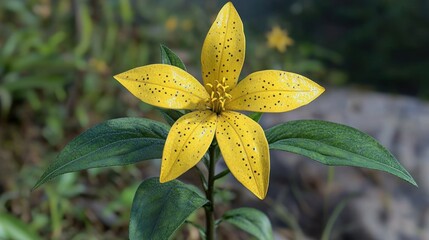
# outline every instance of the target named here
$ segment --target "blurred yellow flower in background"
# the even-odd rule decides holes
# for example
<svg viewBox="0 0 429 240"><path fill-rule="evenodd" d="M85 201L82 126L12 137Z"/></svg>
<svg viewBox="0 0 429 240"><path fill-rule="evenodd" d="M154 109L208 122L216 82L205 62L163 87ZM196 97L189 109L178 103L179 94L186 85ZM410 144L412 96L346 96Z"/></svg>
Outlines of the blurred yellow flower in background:
<svg viewBox="0 0 429 240"><path fill-rule="evenodd" d="M185 19L181 24L181 26L183 30L188 32L192 30L194 26L194 25L191 19Z"/></svg>
<svg viewBox="0 0 429 240"><path fill-rule="evenodd" d="M33 11L36 15L40 16L40 17L45 19L51 16L52 13L51 4L50 0L39 0L38 4L34 5L33 7Z"/></svg>
<svg viewBox="0 0 429 240"><path fill-rule="evenodd" d="M274 26L271 31L267 33L267 45L271 48L276 48L279 52L283 52L282 53L286 51L287 47L293 45L294 41L288 36L288 32L287 31L282 29L278 26Z"/></svg>
<svg viewBox="0 0 429 240"><path fill-rule="evenodd" d="M93 58L92 57L89 61L89 66L90 64L91 69L93 69L97 72L102 74L107 73L109 69L106 63L106 62L101 59Z"/></svg>
<svg viewBox="0 0 429 240"><path fill-rule="evenodd" d="M173 16L172 16L170 17L169 17L165 23L165 28L169 31L171 32L177 29L178 24L178 20L177 17Z"/></svg>

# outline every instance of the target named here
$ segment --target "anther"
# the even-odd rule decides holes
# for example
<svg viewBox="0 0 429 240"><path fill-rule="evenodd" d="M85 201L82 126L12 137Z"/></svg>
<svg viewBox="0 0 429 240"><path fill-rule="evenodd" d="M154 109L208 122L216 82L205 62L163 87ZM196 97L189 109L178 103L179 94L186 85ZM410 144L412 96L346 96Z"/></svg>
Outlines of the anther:
<svg viewBox="0 0 429 240"><path fill-rule="evenodd" d="M221 112L221 111L225 110L225 104L227 100L232 98L231 95L226 92L226 90L230 87L226 85L226 79L224 76L221 81L217 80L215 80L214 84L208 83L206 83L206 87L207 85L211 90L210 97L207 101L208 108L217 113Z"/></svg>

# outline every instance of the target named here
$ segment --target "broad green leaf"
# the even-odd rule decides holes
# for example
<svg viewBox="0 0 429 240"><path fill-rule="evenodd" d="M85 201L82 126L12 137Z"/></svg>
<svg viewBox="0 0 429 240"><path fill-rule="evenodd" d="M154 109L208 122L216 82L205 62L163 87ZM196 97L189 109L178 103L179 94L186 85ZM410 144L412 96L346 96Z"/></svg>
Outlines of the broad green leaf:
<svg viewBox="0 0 429 240"><path fill-rule="evenodd" d="M120 118L107 121L97 125L81 134L66 145L55 161L53 161L34 187L35 188L59 175L70 172L78 171L91 168L113 166L118 166L130 164L149 159L161 158L164 144L170 127L155 121L141 118Z"/></svg>
<svg viewBox="0 0 429 240"><path fill-rule="evenodd" d="M172 126L178 119L184 115L181 111L172 109L162 109L160 108L159 110L163 117L170 126Z"/></svg>
<svg viewBox="0 0 429 240"><path fill-rule="evenodd" d="M239 209L234 209L227 212L223 215L221 220L229 223L252 235L258 239L268 240L273 238L272 228L270 221L266 215L262 212L256 209L252 208L237 208Z"/></svg>
<svg viewBox="0 0 429 240"><path fill-rule="evenodd" d="M208 202L195 187L183 183L177 180L170 181L166 183L160 183L158 178L151 178L142 182L137 191L134 198L131 212L129 232L129 238L133 240L150 239L154 240L159 239L169 239L173 234L184 222L188 216Z"/></svg>
<svg viewBox="0 0 429 240"><path fill-rule="evenodd" d="M181 59L170 49L164 45L162 44L160 45L161 55L161 62L164 64L172 65L180 68L186 71L187 71L185 66Z"/></svg>
<svg viewBox="0 0 429 240"><path fill-rule="evenodd" d="M393 174L416 186L418 186L412 177L400 164L392 154L372 137L351 127L330 122L314 120L297 120L278 125L266 131L266 136L271 149L287 151L303 155L327 165L340 166L354 166L380 170Z"/></svg>
<svg viewBox="0 0 429 240"><path fill-rule="evenodd" d="M0 239L8 239L31 240L37 240L42 239L37 235L38 234L34 231L27 225L19 219L14 216L7 213L0 213Z"/></svg>

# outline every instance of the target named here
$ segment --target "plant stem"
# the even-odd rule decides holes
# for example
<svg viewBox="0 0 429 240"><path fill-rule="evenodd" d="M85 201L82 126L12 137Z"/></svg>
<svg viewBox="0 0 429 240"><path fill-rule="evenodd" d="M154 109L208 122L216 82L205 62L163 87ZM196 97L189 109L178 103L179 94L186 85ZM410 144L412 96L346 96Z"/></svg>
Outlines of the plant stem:
<svg viewBox="0 0 429 240"><path fill-rule="evenodd" d="M215 238L215 230L214 225L215 227L214 208L214 193L215 171L215 161L216 163L215 154L215 147L210 147L209 152L210 157L208 171L208 185L206 193L206 197L209 201L209 204L205 207L206 219L206 239L209 240L214 240Z"/></svg>
<svg viewBox="0 0 429 240"><path fill-rule="evenodd" d="M231 170L227 169L223 171L216 175L215 175L214 179L217 180L229 174L231 172L229 171Z"/></svg>
<svg viewBox="0 0 429 240"><path fill-rule="evenodd" d="M328 166L328 172L327 183L330 188L333 183L335 176L335 167L333 166Z"/></svg>
<svg viewBox="0 0 429 240"><path fill-rule="evenodd" d="M324 195L323 212L324 219L326 219L328 216L329 200L329 196L330 196L333 189L333 186L335 178L335 167L333 166L328 166L327 185L327 189Z"/></svg>

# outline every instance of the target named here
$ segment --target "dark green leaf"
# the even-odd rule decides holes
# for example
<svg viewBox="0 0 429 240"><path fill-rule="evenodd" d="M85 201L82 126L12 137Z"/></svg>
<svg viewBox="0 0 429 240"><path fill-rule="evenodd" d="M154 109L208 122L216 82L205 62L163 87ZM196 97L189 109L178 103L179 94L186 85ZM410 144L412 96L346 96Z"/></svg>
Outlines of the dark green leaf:
<svg viewBox="0 0 429 240"><path fill-rule="evenodd" d="M208 202L194 186L188 185L176 180L161 184L158 178L152 178L142 182L137 191L134 198L131 213L129 232L129 238L133 240L150 239L154 240L159 239L169 239L173 234L184 222L188 216Z"/></svg>
<svg viewBox="0 0 429 240"><path fill-rule="evenodd" d="M177 110L169 109L159 109L163 117L170 126L172 126L180 117L184 115L181 111Z"/></svg>
<svg viewBox="0 0 429 240"><path fill-rule="evenodd" d="M327 165L342 166L354 166L380 170L390 173L403 179L416 186L418 186L412 177L400 164L390 152L370 136L351 127L330 122L314 120L299 120L278 125L266 131L266 136L270 145L270 149L282 150L303 155Z"/></svg>
<svg viewBox="0 0 429 240"><path fill-rule="evenodd" d="M56 159L48 168L36 184L35 188L61 174L92 168L101 167L126 165L149 159L161 158L164 144L169 130L168 126L155 121L141 118L121 118L104 122L86 131L68 143Z"/></svg>
<svg viewBox="0 0 429 240"><path fill-rule="evenodd" d="M170 49L164 45L162 44L160 45L161 53L161 61L163 64L167 64L175 66L187 71L185 66L181 59Z"/></svg>
<svg viewBox="0 0 429 240"><path fill-rule="evenodd" d="M231 224L252 235L258 239L268 240L273 238L272 229L270 221L266 215L260 211L256 209L252 208L237 208L239 209L234 209L227 212L222 216L222 221L225 221Z"/></svg>
<svg viewBox="0 0 429 240"><path fill-rule="evenodd" d="M255 113L251 113L249 116L250 118L257 122L259 122L259 121L261 118L263 114L264 113L256 112Z"/></svg>

